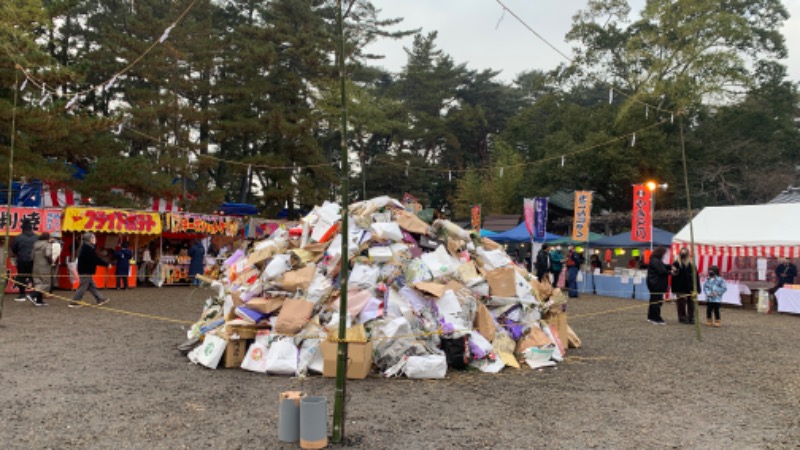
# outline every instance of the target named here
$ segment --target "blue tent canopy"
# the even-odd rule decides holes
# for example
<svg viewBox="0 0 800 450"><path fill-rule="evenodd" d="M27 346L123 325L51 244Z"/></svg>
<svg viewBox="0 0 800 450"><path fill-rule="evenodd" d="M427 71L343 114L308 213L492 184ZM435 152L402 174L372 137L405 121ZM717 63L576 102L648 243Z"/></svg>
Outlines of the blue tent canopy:
<svg viewBox="0 0 800 450"><path fill-rule="evenodd" d="M255 206L251 204L235 203L224 203L219 207L219 211L223 214L236 216L251 215L255 215L259 213Z"/></svg>
<svg viewBox="0 0 800 450"><path fill-rule="evenodd" d="M492 240L499 243L522 242L530 242L531 237L525 224L525 222L522 222L514 228L510 230L490 236L488 237ZM545 240L543 241L548 242L554 240L561 239L562 236L550 233L546 233Z"/></svg>
<svg viewBox="0 0 800 450"><path fill-rule="evenodd" d="M498 234L499 233L489 230L480 228L480 236L483 237L492 237Z"/></svg>
<svg viewBox="0 0 800 450"><path fill-rule="evenodd" d="M631 230L618 234L597 240L591 241L591 247L618 248L648 248L651 242L640 242L631 240ZM653 245L669 247L671 245L674 234L659 228L653 227Z"/></svg>

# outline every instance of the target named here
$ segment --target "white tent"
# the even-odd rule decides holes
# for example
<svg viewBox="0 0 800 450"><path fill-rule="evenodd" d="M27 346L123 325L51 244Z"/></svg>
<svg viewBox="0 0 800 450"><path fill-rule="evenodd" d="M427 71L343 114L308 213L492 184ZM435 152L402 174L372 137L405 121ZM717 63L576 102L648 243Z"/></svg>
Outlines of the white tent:
<svg viewBox="0 0 800 450"><path fill-rule="evenodd" d="M800 203L789 204L772 204L745 206L709 207L702 210L692 221L694 229L694 240L699 261L698 268L703 272L708 265L718 264L724 273L746 263L742 262L737 263L736 258L748 257L759 258L800 258ZM676 253L682 248L690 246L690 229L688 225L673 237L672 251ZM755 261L746 261L748 266Z"/></svg>

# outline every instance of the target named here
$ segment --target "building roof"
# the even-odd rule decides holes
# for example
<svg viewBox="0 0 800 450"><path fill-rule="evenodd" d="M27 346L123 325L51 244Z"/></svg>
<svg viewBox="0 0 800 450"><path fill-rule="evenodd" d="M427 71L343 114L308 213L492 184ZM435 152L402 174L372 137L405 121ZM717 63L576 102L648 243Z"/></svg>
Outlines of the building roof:
<svg viewBox="0 0 800 450"><path fill-rule="evenodd" d="M782 192L777 196L767 203L773 204L784 203L800 203L800 187L789 186L787 189Z"/></svg>
<svg viewBox="0 0 800 450"><path fill-rule="evenodd" d="M500 233L515 228L522 220L522 216L517 214L513 215L498 215L488 216L483 219L483 229L489 230Z"/></svg>

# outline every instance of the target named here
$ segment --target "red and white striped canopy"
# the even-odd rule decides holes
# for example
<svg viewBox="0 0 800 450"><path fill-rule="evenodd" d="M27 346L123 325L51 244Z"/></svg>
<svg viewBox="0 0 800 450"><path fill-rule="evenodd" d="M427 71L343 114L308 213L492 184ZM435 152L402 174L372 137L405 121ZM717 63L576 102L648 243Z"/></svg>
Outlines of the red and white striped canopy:
<svg viewBox="0 0 800 450"><path fill-rule="evenodd" d="M159 199L151 198L149 204L150 204L149 211L164 212L180 212L179 199Z"/></svg>
<svg viewBox="0 0 800 450"><path fill-rule="evenodd" d="M77 192L67 189L53 189L50 185L45 183L42 187L42 207L61 207L81 205L81 194Z"/></svg>

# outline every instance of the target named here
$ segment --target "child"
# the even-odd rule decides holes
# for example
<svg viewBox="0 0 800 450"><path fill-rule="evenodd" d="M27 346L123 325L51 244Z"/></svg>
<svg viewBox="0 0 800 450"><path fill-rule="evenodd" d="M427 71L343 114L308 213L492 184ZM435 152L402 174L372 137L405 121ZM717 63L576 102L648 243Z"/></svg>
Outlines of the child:
<svg viewBox="0 0 800 450"><path fill-rule="evenodd" d="M702 288L706 296L707 316L706 326L711 326L720 327L720 308L723 294L727 291L726 281L720 275L718 266L711 266L708 271L709 277ZM712 311L716 320L712 322Z"/></svg>

